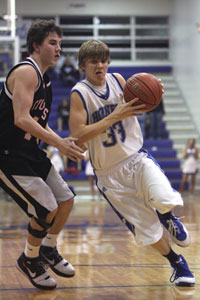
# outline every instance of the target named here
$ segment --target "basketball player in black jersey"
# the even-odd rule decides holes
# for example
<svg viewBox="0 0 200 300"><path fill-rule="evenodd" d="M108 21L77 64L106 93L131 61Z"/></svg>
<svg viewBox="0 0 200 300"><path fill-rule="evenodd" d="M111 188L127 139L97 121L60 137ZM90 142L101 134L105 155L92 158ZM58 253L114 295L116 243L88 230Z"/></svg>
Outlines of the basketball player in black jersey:
<svg viewBox="0 0 200 300"><path fill-rule="evenodd" d="M77 158L83 159L83 150L74 144L77 139L71 137L61 138L48 127L48 119L50 111L52 98L51 84L46 73L48 68L55 65L60 56L62 33L61 29L51 20L36 20L30 27L27 36L27 46L30 56L12 68L8 74L0 96L0 186L11 196L30 218L25 249L17 261L17 266L29 279L35 287L43 289L52 289L56 287L56 281L44 270L47 263L55 273L64 277L72 277L75 273L74 267L57 252L56 242L59 232L63 229L72 208L74 195L50 162L46 155L38 146L38 141L42 141L57 148L62 154L67 156L75 162Z"/></svg>

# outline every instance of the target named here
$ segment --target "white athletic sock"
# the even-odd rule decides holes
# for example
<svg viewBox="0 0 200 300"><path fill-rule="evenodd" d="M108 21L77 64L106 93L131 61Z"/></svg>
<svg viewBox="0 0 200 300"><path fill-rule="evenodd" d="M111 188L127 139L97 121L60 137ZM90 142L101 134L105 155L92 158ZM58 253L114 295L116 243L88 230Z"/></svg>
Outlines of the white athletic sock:
<svg viewBox="0 0 200 300"><path fill-rule="evenodd" d="M52 234L48 233L44 239L43 238L42 245L45 246L54 248L55 247L58 235L59 234Z"/></svg>
<svg viewBox="0 0 200 300"><path fill-rule="evenodd" d="M26 241L25 249L24 252L27 257L29 257L34 258L39 256L39 252L40 246L33 246L28 243L28 241Z"/></svg>

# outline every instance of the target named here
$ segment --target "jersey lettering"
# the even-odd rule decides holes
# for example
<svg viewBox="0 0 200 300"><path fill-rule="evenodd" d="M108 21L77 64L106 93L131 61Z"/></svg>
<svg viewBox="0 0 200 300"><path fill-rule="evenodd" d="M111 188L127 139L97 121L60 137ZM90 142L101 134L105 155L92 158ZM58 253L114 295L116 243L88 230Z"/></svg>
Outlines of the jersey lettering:
<svg viewBox="0 0 200 300"><path fill-rule="evenodd" d="M36 101L32 107L31 110L38 110L36 109L43 110L45 107L45 100L44 99L40 99Z"/></svg>
<svg viewBox="0 0 200 300"><path fill-rule="evenodd" d="M114 124L107 130L106 129L107 136L107 140L103 142L103 144L105 147L109 147L114 146L117 142L117 133L120 137L120 139L123 143L124 142L126 137L126 133L122 123L122 121L119 121ZM94 123L99 121L104 118L108 115L113 112L117 105L118 104L110 104L99 108L97 111L93 112L92 117Z"/></svg>
<svg viewBox="0 0 200 300"><path fill-rule="evenodd" d="M49 111L46 107L43 111L43 115L41 117L44 121L47 117Z"/></svg>
<svg viewBox="0 0 200 300"><path fill-rule="evenodd" d="M118 104L108 104L110 105L106 105L99 108L99 110L95 111L92 115L93 123L95 123L99 121L104 118L111 113L112 113L117 105Z"/></svg>
<svg viewBox="0 0 200 300"><path fill-rule="evenodd" d="M122 123L122 121L119 121L114 124L107 130L106 129L107 136L107 140L103 142L104 147L109 147L114 146L117 142L117 136L118 134L120 139L123 143L125 141L126 137L126 133L124 127Z"/></svg>

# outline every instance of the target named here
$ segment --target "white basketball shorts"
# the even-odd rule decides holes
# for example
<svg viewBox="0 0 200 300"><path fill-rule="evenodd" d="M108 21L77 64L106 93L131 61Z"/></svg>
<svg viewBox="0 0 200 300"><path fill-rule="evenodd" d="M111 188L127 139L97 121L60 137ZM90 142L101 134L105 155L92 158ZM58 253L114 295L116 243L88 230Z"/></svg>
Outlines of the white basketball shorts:
<svg viewBox="0 0 200 300"><path fill-rule="evenodd" d="M114 210L120 217L125 222L128 227L134 233L136 241L138 245L150 245L155 243L160 240L163 234L163 228L157 216L156 209L162 214L169 212L177 205L183 205L183 200L179 192L173 189L169 181L155 160L146 153L141 152L135 154L106 172L104 171L96 171L97 179L97 185Z"/></svg>

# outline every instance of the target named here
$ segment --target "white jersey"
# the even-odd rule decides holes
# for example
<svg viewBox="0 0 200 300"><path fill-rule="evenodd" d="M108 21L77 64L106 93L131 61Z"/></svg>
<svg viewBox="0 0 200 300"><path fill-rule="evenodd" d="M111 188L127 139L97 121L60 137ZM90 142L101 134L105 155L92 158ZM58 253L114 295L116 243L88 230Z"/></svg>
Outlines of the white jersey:
<svg viewBox="0 0 200 300"><path fill-rule="evenodd" d="M95 170L103 170L108 169L136 153L142 147L143 141L142 133L140 127L137 117L129 117L122 121L119 121L103 132L88 142L90 157L91 162ZM86 80L79 82L73 87L72 92L75 91L80 95L87 113L87 125L92 124L99 121L108 115L114 110L118 103L123 90L117 78L114 74L106 74L106 94L99 94L90 83Z"/></svg>
<svg viewBox="0 0 200 300"><path fill-rule="evenodd" d="M93 139L89 141L89 155L97 177L97 186L105 198L119 217L134 234L137 245L152 245L159 241L163 235L163 230L162 225L158 218L156 210L163 214L169 212L177 205L183 205L183 201L180 194L172 188L169 181L158 165L146 151L139 151L142 146L143 140L141 130L138 121L136 117L129 117L122 121L116 123L104 132ZM122 93L122 88L117 78L112 74L107 74L106 78L107 92L105 86L97 88L93 86L86 80L79 83L71 90L78 92L82 100L87 113L87 123L90 124L97 122L112 112L115 108L120 98L119 94Z"/></svg>

